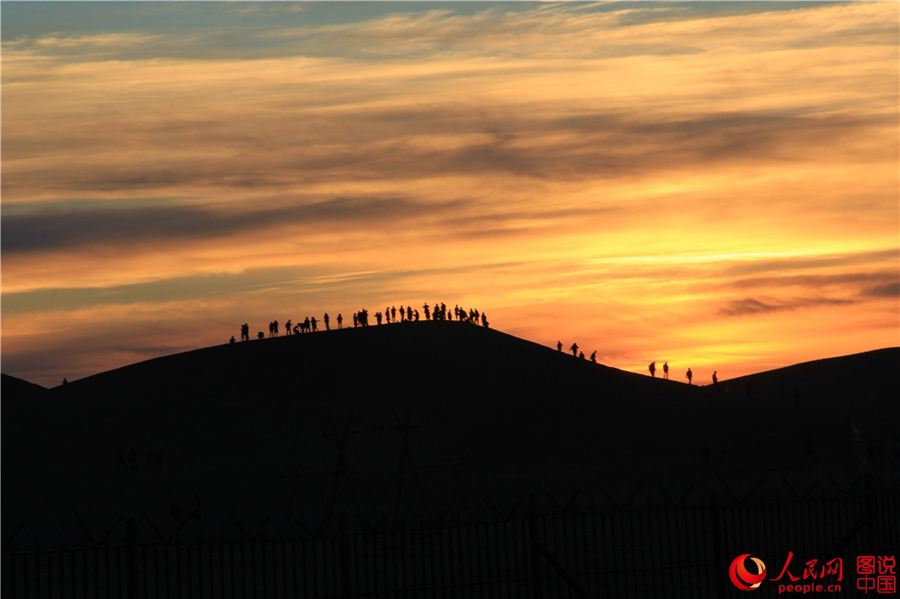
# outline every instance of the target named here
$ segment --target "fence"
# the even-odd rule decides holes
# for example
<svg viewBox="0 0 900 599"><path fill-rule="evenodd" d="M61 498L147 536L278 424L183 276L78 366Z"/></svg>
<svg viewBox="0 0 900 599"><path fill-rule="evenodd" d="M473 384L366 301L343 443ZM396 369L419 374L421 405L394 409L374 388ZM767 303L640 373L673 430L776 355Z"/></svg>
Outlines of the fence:
<svg viewBox="0 0 900 599"><path fill-rule="evenodd" d="M858 554L894 554L900 545L900 493L890 489L839 497L771 503L720 504L715 496L703 506L644 509L621 508L580 511L559 508L540 513L532 500L525 512L485 522L348 533L348 518L342 517L336 533L296 539L177 543L137 543L133 525L124 544L40 552L8 552L2 556L2 597L7 598L301 598L420 598L677 597L703 598L737 595L728 578L728 564L741 553L765 556L771 570L778 571L790 551L795 555L792 569L797 575L808 558L828 559L841 557L849 566ZM775 592L764 588L755 597Z"/></svg>

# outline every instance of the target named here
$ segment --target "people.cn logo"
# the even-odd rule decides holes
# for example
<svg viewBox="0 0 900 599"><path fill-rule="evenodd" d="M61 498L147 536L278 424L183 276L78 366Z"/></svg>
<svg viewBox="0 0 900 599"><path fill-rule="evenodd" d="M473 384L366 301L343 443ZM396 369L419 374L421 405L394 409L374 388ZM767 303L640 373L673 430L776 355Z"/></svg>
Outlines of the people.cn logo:
<svg viewBox="0 0 900 599"><path fill-rule="evenodd" d="M733 560L730 566L729 571L730 578L733 584L740 590L749 591L758 588L765 578L766 570L765 564L758 558L754 557L750 557L750 554L742 554ZM745 562L748 557L755 563L758 574L751 574L746 567Z"/></svg>

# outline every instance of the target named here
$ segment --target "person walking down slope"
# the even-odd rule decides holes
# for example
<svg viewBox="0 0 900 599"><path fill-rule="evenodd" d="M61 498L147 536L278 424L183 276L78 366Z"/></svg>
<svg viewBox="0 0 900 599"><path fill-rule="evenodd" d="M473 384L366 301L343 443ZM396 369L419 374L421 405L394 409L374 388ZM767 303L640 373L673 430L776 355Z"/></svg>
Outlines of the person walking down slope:
<svg viewBox="0 0 900 599"><path fill-rule="evenodd" d="M577 354L578 348L577 343L573 343L570 349L572 352L573 356L576 356L577 358Z"/></svg>
<svg viewBox="0 0 900 599"><path fill-rule="evenodd" d="M655 361L651 362L649 366L649 370L651 374L651 376L655 378L655 374L656 370Z"/></svg>

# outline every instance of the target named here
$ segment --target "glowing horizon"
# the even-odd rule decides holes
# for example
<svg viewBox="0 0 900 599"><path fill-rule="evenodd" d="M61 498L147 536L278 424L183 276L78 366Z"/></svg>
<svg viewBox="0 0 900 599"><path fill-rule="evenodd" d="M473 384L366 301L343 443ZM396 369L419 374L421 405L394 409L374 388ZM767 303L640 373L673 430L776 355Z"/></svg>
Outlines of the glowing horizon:
<svg viewBox="0 0 900 599"><path fill-rule="evenodd" d="M900 5L890 2L812 3L191 3L15 3L2 4L2 372L50 386L155 356L226 342L247 321L254 333L270 322L321 314L438 302L485 310L493 328L551 347L576 342L601 363L645 374L650 361L669 362L678 381L689 366L700 384L801 362L900 345Z"/></svg>

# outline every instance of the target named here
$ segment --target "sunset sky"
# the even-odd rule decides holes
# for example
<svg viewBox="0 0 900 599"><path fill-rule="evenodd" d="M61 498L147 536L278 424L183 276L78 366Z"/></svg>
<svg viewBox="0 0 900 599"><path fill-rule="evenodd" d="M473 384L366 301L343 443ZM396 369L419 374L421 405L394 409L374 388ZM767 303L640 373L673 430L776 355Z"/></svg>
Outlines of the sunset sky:
<svg viewBox="0 0 900 599"><path fill-rule="evenodd" d="M668 361L677 380L690 366L697 382L707 385L715 369L720 380L804 361L900 345L900 3L711 3L326 2L322 3L2 2L2 372L48 386L153 357L226 342L246 321L255 334L271 322L367 309L440 302L483 310L494 328L548 346L577 344L605 364L646 374L649 361Z"/></svg>

